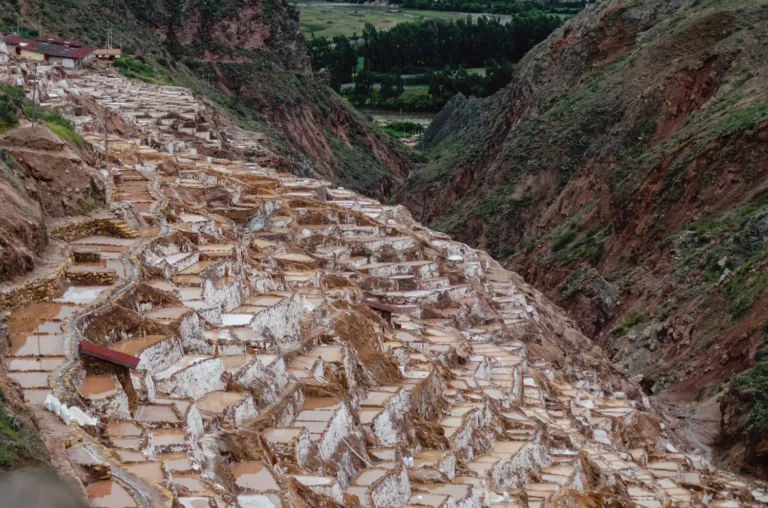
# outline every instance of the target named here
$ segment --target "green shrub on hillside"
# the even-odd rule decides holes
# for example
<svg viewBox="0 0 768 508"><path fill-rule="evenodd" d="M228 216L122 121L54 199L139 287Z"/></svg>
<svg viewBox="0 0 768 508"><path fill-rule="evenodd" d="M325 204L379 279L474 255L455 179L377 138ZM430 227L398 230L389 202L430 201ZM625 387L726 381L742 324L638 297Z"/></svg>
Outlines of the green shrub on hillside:
<svg viewBox="0 0 768 508"><path fill-rule="evenodd" d="M612 334L617 335L623 335L633 327L643 323L648 319L644 314L632 314L622 323L611 330Z"/></svg>
<svg viewBox="0 0 768 508"><path fill-rule="evenodd" d="M395 138L400 138L408 135L412 135L422 133L424 130L424 126L414 122L403 122L395 121L380 127L386 133Z"/></svg>
<svg viewBox="0 0 768 508"><path fill-rule="evenodd" d="M750 413L748 425L750 431L757 432L763 432L768 431L768 363L760 363L753 368L741 374L735 378L733 382L734 388L738 389L753 390L755 403Z"/></svg>
<svg viewBox="0 0 768 508"><path fill-rule="evenodd" d="M65 141L78 146L82 146L85 144L85 140L77 132L74 125L71 121L64 117L60 110L54 109L44 115L42 119L53 132L61 139Z"/></svg>
<svg viewBox="0 0 768 508"><path fill-rule="evenodd" d="M152 67L146 63L146 59L141 56L136 57L125 56L113 62L113 66L122 74L129 78L137 79L149 83L162 84L169 83L170 79L165 76L160 74ZM162 60L168 63L165 58L159 58L158 63Z"/></svg>
<svg viewBox="0 0 768 508"><path fill-rule="evenodd" d="M0 84L0 133L18 125L18 110L22 105L24 101L24 94L22 88L4 84Z"/></svg>
<svg viewBox="0 0 768 508"><path fill-rule="evenodd" d="M12 469L16 464L20 456L26 456L30 458L36 458L35 447L36 436L32 433L28 427L23 424L20 418L6 407L7 400L1 389L0 392L0 471Z"/></svg>
<svg viewBox="0 0 768 508"><path fill-rule="evenodd" d="M552 244L550 248L551 252L558 252L564 248L574 240L576 239L577 235L577 231L567 231L558 237Z"/></svg>

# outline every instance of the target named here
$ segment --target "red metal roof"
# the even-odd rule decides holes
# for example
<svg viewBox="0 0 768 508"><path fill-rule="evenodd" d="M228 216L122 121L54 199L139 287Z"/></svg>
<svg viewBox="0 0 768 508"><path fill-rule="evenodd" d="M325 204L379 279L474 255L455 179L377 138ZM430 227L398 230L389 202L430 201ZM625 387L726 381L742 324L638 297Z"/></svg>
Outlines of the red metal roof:
<svg viewBox="0 0 768 508"><path fill-rule="evenodd" d="M378 301L369 299L364 297L361 302L373 309L391 313L397 313L397 310L391 306Z"/></svg>
<svg viewBox="0 0 768 508"><path fill-rule="evenodd" d="M55 39L38 40L34 40L12 35L4 35L5 43L15 45L20 45L23 50L50 56L73 59L81 59L94 52L95 48L91 47L83 47L81 43L77 42L60 41Z"/></svg>
<svg viewBox="0 0 768 508"><path fill-rule="evenodd" d="M81 354L106 361L115 364L129 368L134 369L138 366L140 359L137 357L109 349L109 348L83 341L82 340L79 344Z"/></svg>
<svg viewBox="0 0 768 508"><path fill-rule="evenodd" d="M74 41L68 41L52 38L44 38L42 37L37 39L39 41L47 42L60 45L65 45L73 47L78 48L82 47L82 43Z"/></svg>
<svg viewBox="0 0 768 508"><path fill-rule="evenodd" d="M27 39L22 38L18 36L13 35L4 33L3 35L4 39L7 44L17 44L22 41L26 41Z"/></svg>

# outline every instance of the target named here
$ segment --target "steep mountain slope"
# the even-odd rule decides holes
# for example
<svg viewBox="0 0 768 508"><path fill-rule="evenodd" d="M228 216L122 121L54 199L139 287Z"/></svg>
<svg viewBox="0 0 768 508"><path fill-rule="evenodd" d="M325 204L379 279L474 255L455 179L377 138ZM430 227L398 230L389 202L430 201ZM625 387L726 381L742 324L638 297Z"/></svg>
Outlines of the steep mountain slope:
<svg viewBox="0 0 768 508"><path fill-rule="evenodd" d="M107 3L90 0L75 2L52 2L48 0L1 0L0 6L8 26L15 22L17 10L29 23L41 20L44 34L102 45L106 44L107 28L112 28L115 43L137 53L162 79L195 89L227 108L243 125L266 134L276 152L286 158L285 169L298 174L328 178L370 195L387 198L396 183L406 177L418 156L382 134L329 90L321 78L312 74L298 22L298 11L285 0L206 1L180 2L169 0L121 0Z"/></svg>
<svg viewBox="0 0 768 508"><path fill-rule="evenodd" d="M750 368L724 391L721 442L729 452L724 458L744 462L746 470L765 475L753 466L765 460L768 392L760 351L766 343L768 264L768 94L765 89L768 60L768 10L762 1L638 1L606 0L589 7L524 58L511 85L491 98L480 100L458 98L445 108L425 134L432 161L406 181L395 199L408 206L416 218L490 252L560 303L629 375L640 375L645 390L666 402L686 403L716 396L730 378ZM743 455L744 436L750 435L752 454ZM718 420L717 404L705 419Z"/></svg>

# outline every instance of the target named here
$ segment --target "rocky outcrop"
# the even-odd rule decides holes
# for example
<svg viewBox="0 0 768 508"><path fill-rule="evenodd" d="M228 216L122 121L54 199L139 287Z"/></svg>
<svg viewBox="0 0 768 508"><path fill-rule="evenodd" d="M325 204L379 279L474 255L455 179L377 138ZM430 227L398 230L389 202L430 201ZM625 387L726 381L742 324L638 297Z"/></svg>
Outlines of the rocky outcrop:
<svg viewBox="0 0 768 508"><path fill-rule="evenodd" d="M736 450L725 458L734 462L734 465L760 477L768 477L768 436L765 431L765 402L763 393L766 386L739 386L729 385L720 399L721 425L720 443L724 446ZM762 402L763 408L755 407Z"/></svg>
<svg viewBox="0 0 768 508"><path fill-rule="evenodd" d="M44 125L14 129L0 136L0 194L3 198L0 205L0 282L25 274L34 269L41 254L48 245L48 239L45 219L87 214L105 205L105 186L92 167L89 155L62 141Z"/></svg>
<svg viewBox="0 0 768 508"><path fill-rule="evenodd" d="M578 323L581 330L588 336L594 337L603 327L605 323L610 321L615 317L620 305L619 290L617 286L609 282L604 278L592 267L583 262L568 276L560 292L558 302Z"/></svg>
<svg viewBox="0 0 768 508"><path fill-rule="evenodd" d="M628 374L644 376L652 393L681 403L706 397L718 383L752 366L760 342L759 329L767 319L768 277L764 230L768 185L764 167L768 168L765 47L753 33L765 29L768 19L760 3L752 0L735 6L717 2L657 1L626 2L610 0L591 5L523 58L510 85L492 97L474 102L470 119L458 114L464 101L455 100L427 135L438 142L431 150L437 157L406 181L395 198L421 220L506 260L506 264L563 306ZM620 299L597 297L613 286Z"/></svg>
<svg viewBox="0 0 768 508"><path fill-rule="evenodd" d="M0 137L0 146L6 147L11 157L18 163L18 167L31 187L31 192L40 202L44 214L50 217L61 217L73 215L84 215L104 205L106 201L105 186L93 167L94 161L85 149L81 150L63 141L45 125L25 127L13 130Z"/></svg>
<svg viewBox="0 0 768 508"><path fill-rule="evenodd" d="M6 149L0 152L0 169L3 177L0 181L0 194L2 201L0 217L0 281L25 273L34 267L35 257L45 246L47 242L46 229L40 204L29 195L25 190L15 162L11 158Z"/></svg>
<svg viewBox="0 0 768 508"><path fill-rule="evenodd" d="M480 115L480 111L477 106L478 102L474 96L467 98L463 94L458 94L447 104L442 109L429 125L423 134L422 141L424 148L429 148L438 144L450 136L453 132L457 132L473 121Z"/></svg>

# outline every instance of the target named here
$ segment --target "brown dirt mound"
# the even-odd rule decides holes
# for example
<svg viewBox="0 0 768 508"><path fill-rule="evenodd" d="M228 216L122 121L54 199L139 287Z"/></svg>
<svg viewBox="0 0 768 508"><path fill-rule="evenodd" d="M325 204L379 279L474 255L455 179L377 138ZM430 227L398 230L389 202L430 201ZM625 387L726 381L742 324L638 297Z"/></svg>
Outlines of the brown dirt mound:
<svg viewBox="0 0 768 508"><path fill-rule="evenodd" d="M106 201L105 186L92 166L94 159L86 149L75 148L59 139L46 125L36 125L12 130L0 138L0 145L7 147L12 157L20 164L25 176L25 186L31 191L31 195L39 201L46 216L61 217L71 215L85 215L104 205Z"/></svg>
<svg viewBox="0 0 768 508"><path fill-rule="evenodd" d="M334 316L332 327L342 342L346 342L357 354L360 362L363 366L365 371L373 377L374 384L379 386L398 383L402 379L397 364L393 358L381 350L378 335L373 323L377 322L381 323L381 319L375 312L364 306L350 306L350 310L340 310Z"/></svg>
<svg viewBox="0 0 768 508"><path fill-rule="evenodd" d="M91 155L86 149L74 148L61 140L45 124L14 129L0 136L0 238L0 282L33 270L38 258L48 243L45 218L88 214L106 204L105 186L92 166L93 160Z"/></svg>
<svg viewBox="0 0 768 508"><path fill-rule="evenodd" d="M25 273L34 269L36 256L44 249L47 243L46 229L43 220L43 216L39 203L26 192L14 170L0 160L0 173L4 176L0 180L0 282Z"/></svg>

